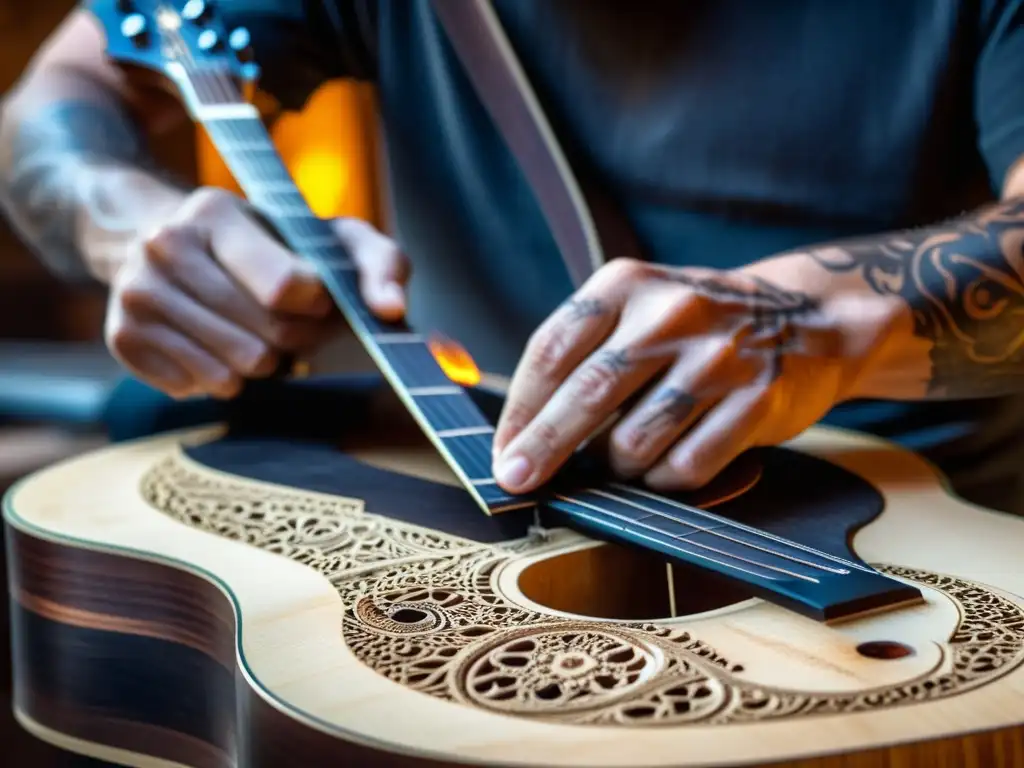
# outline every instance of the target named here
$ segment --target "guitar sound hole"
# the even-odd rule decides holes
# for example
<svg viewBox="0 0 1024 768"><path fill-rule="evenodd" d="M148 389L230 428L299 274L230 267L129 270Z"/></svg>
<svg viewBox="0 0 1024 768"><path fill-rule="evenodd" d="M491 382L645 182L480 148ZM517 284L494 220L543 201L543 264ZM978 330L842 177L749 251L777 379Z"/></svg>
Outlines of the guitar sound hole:
<svg viewBox="0 0 1024 768"><path fill-rule="evenodd" d="M587 549L552 557L529 566L520 574L519 587L527 598L550 609L592 618L637 621L668 618L672 616L665 560L656 554L612 544L604 544ZM736 604L750 598L750 594L715 575L693 567L673 565L676 616L700 613Z"/></svg>

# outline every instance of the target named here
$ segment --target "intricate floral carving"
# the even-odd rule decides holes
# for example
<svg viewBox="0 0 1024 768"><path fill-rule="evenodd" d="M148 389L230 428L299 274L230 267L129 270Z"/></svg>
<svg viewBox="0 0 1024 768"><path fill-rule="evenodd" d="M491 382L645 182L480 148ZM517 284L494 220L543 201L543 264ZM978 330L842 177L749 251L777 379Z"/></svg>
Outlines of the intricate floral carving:
<svg viewBox="0 0 1024 768"><path fill-rule="evenodd" d="M530 542L485 545L364 512L361 502L213 474L176 456L155 465L142 482L143 497L156 508L187 525L274 552L312 567L332 582L346 606L342 620L344 642L362 662L393 681L432 696L508 714L576 724L648 726L699 722L708 725L876 710L946 697L987 684L1024 663L1024 608L978 584L943 575L897 567L883 567L886 572L943 592L957 604L963 618L948 646L948 664L901 685L849 694L832 694L760 687L737 676L744 670L683 629L656 623L619 623L571 620L530 610L505 597L495 586L495 571L529 551Z"/></svg>

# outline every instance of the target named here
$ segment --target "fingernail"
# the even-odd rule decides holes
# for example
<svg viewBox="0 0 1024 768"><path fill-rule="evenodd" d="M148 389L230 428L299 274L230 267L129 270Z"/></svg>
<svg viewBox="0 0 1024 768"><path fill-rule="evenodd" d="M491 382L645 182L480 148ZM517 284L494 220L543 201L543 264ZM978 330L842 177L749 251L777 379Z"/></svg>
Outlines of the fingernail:
<svg viewBox="0 0 1024 768"><path fill-rule="evenodd" d="M521 455L515 455L499 462L495 472L495 478L499 484L508 489L513 490L517 489L524 485L532 473L532 468L527 458Z"/></svg>

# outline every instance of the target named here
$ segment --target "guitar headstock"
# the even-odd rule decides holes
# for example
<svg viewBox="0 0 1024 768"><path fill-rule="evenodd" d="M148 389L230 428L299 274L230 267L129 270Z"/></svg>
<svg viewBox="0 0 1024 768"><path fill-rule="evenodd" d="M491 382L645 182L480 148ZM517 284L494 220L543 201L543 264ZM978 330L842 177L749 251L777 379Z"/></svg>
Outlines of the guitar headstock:
<svg viewBox="0 0 1024 768"><path fill-rule="evenodd" d="M106 36L108 58L126 68L142 69L165 78L179 94L192 115L201 116L203 109L246 103L259 76L259 69L252 59L252 46L249 32L243 27L228 29L218 11L214 0L87 0L86 7L100 23Z"/></svg>

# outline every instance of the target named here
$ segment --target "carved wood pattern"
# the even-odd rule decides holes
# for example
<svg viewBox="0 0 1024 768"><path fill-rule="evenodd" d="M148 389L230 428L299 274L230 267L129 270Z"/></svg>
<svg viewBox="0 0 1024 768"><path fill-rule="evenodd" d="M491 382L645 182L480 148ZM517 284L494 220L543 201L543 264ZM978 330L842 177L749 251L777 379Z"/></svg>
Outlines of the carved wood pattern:
<svg viewBox="0 0 1024 768"><path fill-rule="evenodd" d="M903 684L851 694L829 694L756 686L737 677L743 660L727 660L685 629L654 623L611 623L571 620L526 609L495 590L492 578L497 569L538 546L530 540L486 545L365 512L361 501L264 484L209 472L177 455L156 464L142 480L142 496L156 509L189 526L285 556L318 571L337 589L345 607L341 625L344 642L363 663L391 680L431 696L507 714L564 723L636 726L698 724L713 725L876 710L940 699L984 686L1024 664L1024 609L982 585L945 575L893 566L876 566L889 573L941 591L957 605L962 619L947 648L948 657L935 670Z"/></svg>

